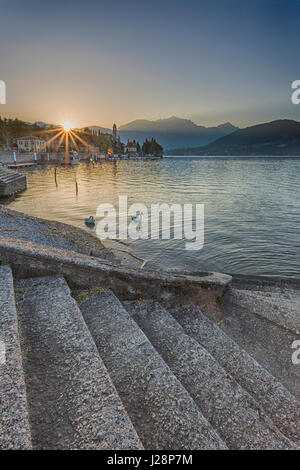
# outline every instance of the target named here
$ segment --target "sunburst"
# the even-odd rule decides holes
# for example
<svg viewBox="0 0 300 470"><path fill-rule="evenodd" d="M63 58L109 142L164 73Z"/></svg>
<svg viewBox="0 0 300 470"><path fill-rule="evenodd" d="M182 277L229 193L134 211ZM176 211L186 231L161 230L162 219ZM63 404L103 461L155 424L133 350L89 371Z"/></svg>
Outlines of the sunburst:
<svg viewBox="0 0 300 470"><path fill-rule="evenodd" d="M78 135L78 129L75 130L70 122L64 122L58 127L54 128L43 131L38 133L49 134L54 133L54 135L47 139L41 148L41 149L46 149L49 145L55 141L58 141L55 149L57 153L63 144L65 148L65 162L68 163L69 161L69 150L70 140L76 151L79 151L78 143L80 143L86 147L89 151L94 152L94 148L88 142ZM80 130L80 134L88 134L84 131Z"/></svg>

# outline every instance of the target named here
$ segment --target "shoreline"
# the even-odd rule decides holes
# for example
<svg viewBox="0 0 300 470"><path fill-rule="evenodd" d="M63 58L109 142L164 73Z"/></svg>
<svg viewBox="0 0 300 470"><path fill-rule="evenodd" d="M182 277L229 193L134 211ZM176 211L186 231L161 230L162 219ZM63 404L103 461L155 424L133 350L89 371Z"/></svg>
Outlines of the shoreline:
<svg viewBox="0 0 300 470"><path fill-rule="evenodd" d="M122 246L116 241L103 242L93 235L77 227L64 223L32 216L18 211L13 210L0 203L0 235L4 235L28 241L34 241L47 245L59 248L66 248L81 254L87 255L113 262L119 264L139 268L144 261L126 250L122 249Z"/></svg>
<svg viewBox="0 0 300 470"><path fill-rule="evenodd" d="M146 265L148 269L163 271L159 268L153 267L150 262L146 264L144 260L132 253L116 240L106 240L102 241L93 235L80 228L64 223L32 216L18 211L13 210L0 203L0 235L9 236L18 239L35 242L50 246L69 249L78 253L103 259L114 263L132 267L139 269ZM271 276L248 275L231 273L223 273L232 276L232 285L241 289L258 290L262 290L274 287L283 289L287 288L300 289L300 279L284 277L275 275ZM166 270L170 275L176 273L195 274L191 271L186 271L170 270Z"/></svg>

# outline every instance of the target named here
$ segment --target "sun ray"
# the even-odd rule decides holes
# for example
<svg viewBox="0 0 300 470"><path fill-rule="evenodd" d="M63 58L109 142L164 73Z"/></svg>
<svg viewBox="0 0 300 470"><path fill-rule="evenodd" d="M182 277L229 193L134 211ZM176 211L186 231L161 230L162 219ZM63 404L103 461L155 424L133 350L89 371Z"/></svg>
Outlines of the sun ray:
<svg viewBox="0 0 300 470"><path fill-rule="evenodd" d="M65 134L65 163L69 164L69 131L66 131Z"/></svg>
<svg viewBox="0 0 300 470"><path fill-rule="evenodd" d="M95 148L79 135L78 133L82 134L91 135L83 130L77 129L72 128L70 124L65 121L62 125L57 128L45 130L40 132L40 134L50 134L56 131L55 135L51 136L41 147L41 151L42 150L48 147L53 141L58 140L58 141L55 147L55 152L54 154L58 153L59 149L62 145L64 140L65 146L65 163L69 163L69 157L70 144L72 144L77 151L80 151L79 147L79 143L83 144L89 151L95 153Z"/></svg>
<svg viewBox="0 0 300 470"><path fill-rule="evenodd" d="M59 140L55 150L55 153L58 153L60 147L62 143L65 136L63 132L62 133Z"/></svg>
<svg viewBox="0 0 300 470"><path fill-rule="evenodd" d="M52 154L52 160L54 160L58 152L64 138L64 134L61 134L61 135L57 144L57 145Z"/></svg>
<svg viewBox="0 0 300 470"><path fill-rule="evenodd" d="M94 152L96 150L82 138L72 131L70 131L73 136L79 140L84 146L86 146L89 150Z"/></svg>
<svg viewBox="0 0 300 470"><path fill-rule="evenodd" d="M46 134L62 130L62 128L60 127L56 127L58 128L54 128L45 130L38 131L40 130L37 131L34 131L34 134Z"/></svg>
<svg viewBox="0 0 300 470"><path fill-rule="evenodd" d="M40 149L45 149L48 145L62 134L63 134L63 131L62 130L60 131L56 134L53 136L42 145Z"/></svg>
<svg viewBox="0 0 300 470"><path fill-rule="evenodd" d="M72 142L77 152L79 152L79 148L71 132L69 134Z"/></svg>

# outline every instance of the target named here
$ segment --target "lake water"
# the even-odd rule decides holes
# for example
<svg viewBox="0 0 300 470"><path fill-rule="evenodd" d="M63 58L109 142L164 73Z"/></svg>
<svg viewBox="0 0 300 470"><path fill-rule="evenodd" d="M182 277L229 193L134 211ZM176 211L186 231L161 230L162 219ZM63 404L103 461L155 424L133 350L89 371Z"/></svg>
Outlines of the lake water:
<svg viewBox="0 0 300 470"><path fill-rule="evenodd" d="M95 214L98 204L105 202L117 204L119 195L127 195L129 203L142 202L148 207L153 203L196 203L205 205L205 244L201 251L185 251L185 240L138 240L125 242L135 254L157 266L170 269L187 269L192 271L213 270L222 272L258 275L276 275L300 278L300 159L284 158L223 158L169 157L159 161L126 161L106 162L95 164L82 164L75 168L57 167L57 187L54 180L54 167L48 167L27 171L28 181L28 190L21 194L10 204L11 208L36 216L68 223L89 231L84 222L84 218ZM75 190L75 177L78 183L78 195Z"/></svg>

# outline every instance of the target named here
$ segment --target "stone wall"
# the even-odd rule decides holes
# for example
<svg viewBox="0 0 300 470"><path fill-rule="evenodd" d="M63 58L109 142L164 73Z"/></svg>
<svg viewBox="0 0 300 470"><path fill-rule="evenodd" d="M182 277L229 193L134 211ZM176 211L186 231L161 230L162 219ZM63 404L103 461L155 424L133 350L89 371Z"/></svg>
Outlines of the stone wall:
<svg viewBox="0 0 300 470"><path fill-rule="evenodd" d="M1 166L0 173L0 197L7 197L17 193L25 190L27 186L27 181L26 176L15 172L5 170Z"/></svg>
<svg viewBox="0 0 300 470"><path fill-rule="evenodd" d="M224 290L231 282L231 276L217 273L205 273L197 275L173 274L160 271L154 271L116 265L111 262L80 254L75 252L32 243L17 239L0 236L0 256L3 260L11 265L16 277L30 277L39 275L56 274L63 275L71 285L86 288L92 288L99 286L110 288L122 299L153 298L167 305L178 305L192 303L201 306L215 300L222 295Z"/></svg>

